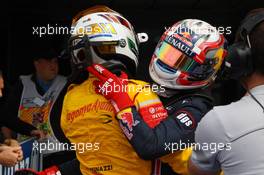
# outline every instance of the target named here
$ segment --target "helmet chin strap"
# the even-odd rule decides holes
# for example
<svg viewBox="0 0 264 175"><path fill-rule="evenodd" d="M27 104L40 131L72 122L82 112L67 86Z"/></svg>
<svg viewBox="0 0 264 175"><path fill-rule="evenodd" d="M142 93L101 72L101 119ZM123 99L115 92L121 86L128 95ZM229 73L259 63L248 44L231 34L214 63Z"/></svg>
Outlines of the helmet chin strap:
<svg viewBox="0 0 264 175"><path fill-rule="evenodd" d="M120 62L114 61L107 61L100 64L103 66L113 73L117 75L120 75L121 71L123 71L127 73L129 76L130 74L127 69L125 65Z"/></svg>
<svg viewBox="0 0 264 175"><path fill-rule="evenodd" d="M88 78L89 74L86 69L87 65L86 65L82 64L84 65L80 65L77 67L78 65L74 65L72 70L72 74L68 77L68 81L72 83L76 83L79 84L84 81L84 80ZM108 61L100 64L102 65L113 73L117 75L120 75L121 71L125 71L127 74L127 70L126 67L121 63ZM128 74L129 76L129 73Z"/></svg>

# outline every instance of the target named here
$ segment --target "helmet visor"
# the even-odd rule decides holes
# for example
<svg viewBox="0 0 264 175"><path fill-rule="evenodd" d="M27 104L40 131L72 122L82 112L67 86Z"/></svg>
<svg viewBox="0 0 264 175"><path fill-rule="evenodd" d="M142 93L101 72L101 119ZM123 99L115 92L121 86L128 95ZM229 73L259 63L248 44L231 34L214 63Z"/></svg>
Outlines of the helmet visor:
<svg viewBox="0 0 264 175"><path fill-rule="evenodd" d="M175 69L176 70L180 70L186 72L192 72L198 65L199 67L199 63L198 63L193 59L189 57L171 45L166 42L162 42L162 43L158 50L157 48L155 53L159 60L160 60L171 68Z"/></svg>
<svg viewBox="0 0 264 175"><path fill-rule="evenodd" d="M83 38L80 34L80 36L76 36L71 38L69 41L69 46L73 62L76 64L78 64L82 62L86 59L91 59L93 58L88 58L86 57L91 57L91 53L90 47L93 47L100 55L115 54L116 52L116 46L119 45L120 41L101 41L93 42L89 41L88 37L86 34Z"/></svg>

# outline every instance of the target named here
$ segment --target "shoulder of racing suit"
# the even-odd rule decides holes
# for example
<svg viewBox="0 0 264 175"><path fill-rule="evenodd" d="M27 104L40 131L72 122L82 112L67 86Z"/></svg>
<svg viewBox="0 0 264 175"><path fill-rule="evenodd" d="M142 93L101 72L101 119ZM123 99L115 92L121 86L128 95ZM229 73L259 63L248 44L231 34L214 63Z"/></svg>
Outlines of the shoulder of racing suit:
<svg viewBox="0 0 264 175"><path fill-rule="evenodd" d="M197 124L201 119L213 106L213 99L209 96L205 94L201 93L190 93L192 94L187 94L176 98L167 104L166 103L165 107L169 116L170 117L174 117L178 122L179 126L183 127L186 129L195 129L197 126Z"/></svg>
<svg viewBox="0 0 264 175"><path fill-rule="evenodd" d="M93 76L89 76L89 78L88 78L81 83L69 83L69 84L67 88L67 94L74 90L76 88L80 89L79 90L84 88L84 87L88 88L86 87L89 86L93 81L93 80L97 79Z"/></svg>

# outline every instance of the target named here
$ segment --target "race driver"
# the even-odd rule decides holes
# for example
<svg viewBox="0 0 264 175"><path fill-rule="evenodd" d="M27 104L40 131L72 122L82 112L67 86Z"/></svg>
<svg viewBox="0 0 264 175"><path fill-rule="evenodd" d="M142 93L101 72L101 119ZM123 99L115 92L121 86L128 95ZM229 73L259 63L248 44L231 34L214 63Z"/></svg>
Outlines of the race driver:
<svg viewBox="0 0 264 175"><path fill-rule="evenodd" d="M114 115L121 109L126 108L128 104L120 102L120 109L115 109L106 98L96 92L95 84L97 80L96 76L90 75L88 79L79 85L72 85L65 96L62 112L61 121L61 126L67 138L73 143L78 144L86 143L86 149L81 152L77 149L76 154L79 161L82 174L89 175L95 174L114 175L122 175L128 172L134 175L151 174L151 161L147 161L140 158L136 153L123 134ZM111 69L112 72L119 74L122 78L127 79L124 73L119 70L124 70L134 75L138 64L138 41L131 24L120 14L106 7L94 7L78 14L73 21L73 25L77 31L77 35L71 37L71 50L73 62L77 64L86 58L92 58L89 62L102 64ZM143 91L138 94L136 90L138 87L147 89L151 87L145 87L146 83L134 80L130 80L127 85L132 88L131 95L135 100L133 104L140 110L147 110L146 107L150 107L145 103L140 103L140 101L153 101L152 105L161 109L154 113L160 117L153 119L149 119L151 124L158 122L167 115L166 111L163 107L157 95L148 90Z"/></svg>
<svg viewBox="0 0 264 175"><path fill-rule="evenodd" d="M130 96L131 95L109 90L115 85L126 86L124 81L101 66L97 65L90 66L88 69L90 73L94 74L100 81L96 83L97 87L97 92L105 96L117 108L123 108L117 114L117 118L124 133L127 138L140 157L146 160L150 160L161 157L162 161L167 163L172 167L174 171L183 174L188 174L187 169L187 161L191 152L189 149L179 153L181 142L191 146L194 141L194 132L200 119L213 107L213 101L207 94L208 86L214 81L226 55L226 41L223 35L218 33L214 27L204 21L192 19L187 19L176 23L163 34L156 48L149 66L149 72L151 77L156 84L165 87L165 90L158 91L159 96L161 97L169 116L154 128L152 128L144 121L145 115L155 112L155 107L148 111L142 112L134 105L133 100ZM126 103L127 109L122 107L121 103ZM180 161L177 161L179 157L181 157ZM176 152L172 154L169 153Z"/></svg>

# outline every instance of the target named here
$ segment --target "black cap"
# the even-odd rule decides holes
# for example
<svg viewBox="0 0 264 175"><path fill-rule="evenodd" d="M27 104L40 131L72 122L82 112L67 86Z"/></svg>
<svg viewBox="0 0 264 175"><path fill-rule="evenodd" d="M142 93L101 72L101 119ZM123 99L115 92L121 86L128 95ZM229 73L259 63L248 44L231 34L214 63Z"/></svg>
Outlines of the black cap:
<svg viewBox="0 0 264 175"><path fill-rule="evenodd" d="M33 47L32 56L33 60L44 59L45 59L49 60L55 58L53 57L58 57L59 54L57 52L54 48L52 48L44 46L38 46L34 48Z"/></svg>
<svg viewBox="0 0 264 175"><path fill-rule="evenodd" d="M49 60L59 56L59 51L58 53L59 48L59 44L53 39L55 38L50 37L45 37L47 38L36 38L36 39L32 41L32 45L31 56L33 60L43 59L47 59Z"/></svg>

